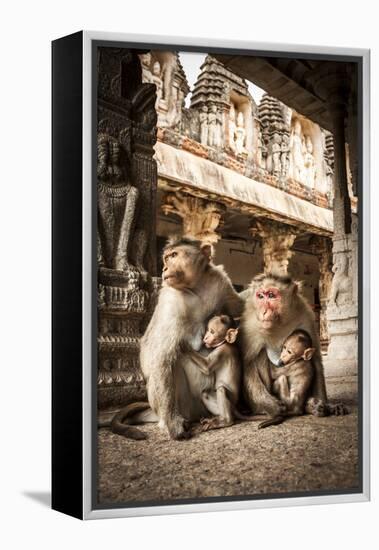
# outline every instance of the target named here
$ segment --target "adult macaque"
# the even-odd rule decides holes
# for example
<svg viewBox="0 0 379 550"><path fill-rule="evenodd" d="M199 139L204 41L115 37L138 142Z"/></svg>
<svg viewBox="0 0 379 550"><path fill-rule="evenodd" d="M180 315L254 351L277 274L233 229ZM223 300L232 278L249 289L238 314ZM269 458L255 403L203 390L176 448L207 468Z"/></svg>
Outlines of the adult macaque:
<svg viewBox="0 0 379 550"><path fill-rule="evenodd" d="M293 331L285 341L283 345L278 366L271 365L271 378L273 381L272 390L274 394L278 396L281 402L285 404L286 408L285 416L295 416L304 414L304 409L306 400L311 384L313 378L314 370L311 360L316 348L312 347L312 341L308 333L301 329ZM263 428L280 423L284 420L284 416L277 416L260 424L258 428Z"/></svg>
<svg viewBox="0 0 379 550"><path fill-rule="evenodd" d="M279 359L283 343L289 334L298 329L302 329L308 333L315 349L312 359L314 374L309 393L310 398L307 403L306 408L307 412L318 415L325 414L343 414L347 411L342 404L331 406L327 404L327 398L323 367L319 342L313 312L302 295L298 283L294 282L289 276L283 276L270 273L259 275L252 280L249 291L241 324L241 329L244 363L244 388L246 397L253 413L265 413L273 417L280 416L286 411L286 407L272 392L272 382L270 374L270 362L276 364Z"/></svg>
<svg viewBox="0 0 379 550"><path fill-rule="evenodd" d="M203 342L207 348L212 350L206 357L194 351L190 352L190 356L202 372L209 377L212 376L212 388L203 391L202 396L203 403L207 410L216 417L202 421L203 430L232 426L235 417L244 418L236 409L236 405L239 395L241 372L241 367L238 349L233 345L236 340L238 332L233 319L227 315L213 316L209 321Z"/></svg>
<svg viewBox="0 0 379 550"><path fill-rule="evenodd" d="M148 398L148 403L141 403L128 406L115 416L112 422L112 431L136 439L146 438L142 432L125 424L158 421L160 426L167 429L171 438L182 439L190 436L189 422L196 421L209 414L202 400L203 392L211 388L211 378L201 372L188 353L188 348L200 350L205 322L213 312L222 310L234 317L239 317L243 309L243 301L234 290L230 280L221 266L214 266L211 262L212 247L194 240L184 239L169 242L163 252L163 282L153 316L141 341L140 358L141 367L146 383Z"/></svg>

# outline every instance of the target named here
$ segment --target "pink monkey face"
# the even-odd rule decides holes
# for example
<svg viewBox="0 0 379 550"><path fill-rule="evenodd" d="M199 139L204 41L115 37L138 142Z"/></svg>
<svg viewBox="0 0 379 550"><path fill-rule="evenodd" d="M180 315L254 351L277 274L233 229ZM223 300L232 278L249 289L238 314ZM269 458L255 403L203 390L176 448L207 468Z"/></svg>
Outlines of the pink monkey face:
<svg viewBox="0 0 379 550"><path fill-rule="evenodd" d="M269 286L271 287L262 287L257 289L255 295L255 300L258 314L258 318L261 322L262 327L266 330L271 328L280 318L282 309L282 298L280 290L278 288Z"/></svg>

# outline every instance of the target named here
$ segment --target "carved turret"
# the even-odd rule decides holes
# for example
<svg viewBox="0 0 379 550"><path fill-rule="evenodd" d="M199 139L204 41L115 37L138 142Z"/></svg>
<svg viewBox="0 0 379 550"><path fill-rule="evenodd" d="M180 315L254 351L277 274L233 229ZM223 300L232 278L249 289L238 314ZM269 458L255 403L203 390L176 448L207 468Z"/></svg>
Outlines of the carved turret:
<svg viewBox="0 0 379 550"><path fill-rule="evenodd" d="M199 123L198 134L192 136L204 145L216 148L224 148L234 154L240 154L252 149L253 143L253 115L257 109L255 103L249 92L246 81L227 69L211 55L208 55L200 68L200 73L192 91L190 111L197 114ZM207 119L204 117L207 112Z"/></svg>

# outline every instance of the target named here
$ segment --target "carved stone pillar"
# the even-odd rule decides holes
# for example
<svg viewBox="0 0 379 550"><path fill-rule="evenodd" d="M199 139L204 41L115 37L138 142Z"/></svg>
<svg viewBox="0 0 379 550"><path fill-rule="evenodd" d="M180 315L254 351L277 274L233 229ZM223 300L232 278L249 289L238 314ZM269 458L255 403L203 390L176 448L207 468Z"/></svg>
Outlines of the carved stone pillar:
<svg viewBox="0 0 379 550"><path fill-rule="evenodd" d="M358 251L357 216L353 214L352 219L351 233L347 235L335 235L333 239L333 276L330 297L327 310L328 327L330 338L327 361L325 362L326 374L330 376L357 375L358 353Z"/></svg>
<svg viewBox="0 0 379 550"><path fill-rule="evenodd" d="M333 116L334 158L334 183L335 187L334 198L334 231L335 235L344 235L351 233L351 207L348 186L347 161L346 157L345 134L345 107L339 103L335 103L332 110Z"/></svg>
<svg viewBox="0 0 379 550"><path fill-rule="evenodd" d="M312 241L312 251L317 256L319 264L319 289L320 311L320 340L322 351L326 352L328 349L330 339L328 326L327 313L327 308L330 296L333 275L332 270L332 240L326 237L314 237Z"/></svg>
<svg viewBox="0 0 379 550"><path fill-rule="evenodd" d="M156 137L155 84L141 84L141 66L138 58L131 50L114 48L100 48L98 63L98 162L97 167L98 195L98 408L115 407L133 399L142 399L145 394L145 386L139 366L139 341L151 310L151 303L154 292L155 270L155 230L150 221L154 219L157 173L156 164L153 158Z"/></svg>
<svg viewBox="0 0 379 550"><path fill-rule="evenodd" d="M354 77L351 73L348 64L325 63L315 74L313 83L315 90L327 102L333 127L334 155L334 197L333 206L334 224L333 247L333 278L331 288L330 298L327 309L328 328L330 337L327 360L324 362L326 375L335 376L356 375L357 371L358 335L357 330L358 324L357 275L358 274L357 249L358 241L356 216L352 214L348 182L346 150L346 143L348 139L346 127L352 129L350 117L354 114L349 106L354 86Z"/></svg>
<svg viewBox="0 0 379 550"><path fill-rule="evenodd" d="M262 243L264 266L264 272L273 272L284 275L287 274L289 261L293 253L291 249L298 233L297 228L270 220L261 218L255 219L250 227L250 231L253 236L260 236Z"/></svg>
<svg viewBox="0 0 379 550"><path fill-rule="evenodd" d="M220 204L180 193L169 193L164 196L162 203L162 209L165 214L172 213L181 217L183 221L183 236L195 238L203 242L211 244L215 244L221 237L216 231L220 224L222 215L225 210L224 206Z"/></svg>
<svg viewBox="0 0 379 550"><path fill-rule="evenodd" d="M356 375L358 347L357 343L358 337L358 308L356 291L357 285L357 227L356 218L352 224L351 204L348 187L345 126L347 116L345 107L344 94L340 93L331 104L331 111L333 123L334 151L334 202L333 206L334 222L333 251L333 277L330 298L327 310L328 328L330 336L330 343L326 365L326 375Z"/></svg>

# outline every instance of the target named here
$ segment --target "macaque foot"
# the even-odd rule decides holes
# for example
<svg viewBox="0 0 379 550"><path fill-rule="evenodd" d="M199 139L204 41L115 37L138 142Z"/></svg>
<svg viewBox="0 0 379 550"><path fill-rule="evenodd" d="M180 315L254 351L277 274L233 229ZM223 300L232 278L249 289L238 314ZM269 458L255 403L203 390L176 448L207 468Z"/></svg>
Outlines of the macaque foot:
<svg viewBox="0 0 379 550"><path fill-rule="evenodd" d="M349 409L342 403L338 403L334 405L328 405L330 415L341 416L349 414Z"/></svg>
<svg viewBox="0 0 379 550"><path fill-rule="evenodd" d="M179 416L177 416L170 420L167 424L168 431L171 439L178 440L182 440L191 438L190 423L186 420Z"/></svg>
<svg viewBox="0 0 379 550"><path fill-rule="evenodd" d="M278 400L274 400L272 401L264 404L264 410L268 415L272 417L276 417L284 415L287 409L286 404Z"/></svg>
<svg viewBox="0 0 379 550"><path fill-rule="evenodd" d="M204 418L200 420L201 430L202 431L206 431L227 427L232 425L234 421L228 421L219 417L214 417L212 418Z"/></svg>
<svg viewBox="0 0 379 550"><path fill-rule="evenodd" d="M311 398L307 401L306 408L306 412L307 414L311 414L317 417L322 417L327 416L331 413L330 412L329 408L325 402L320 399L315 398Z"/></svg>

